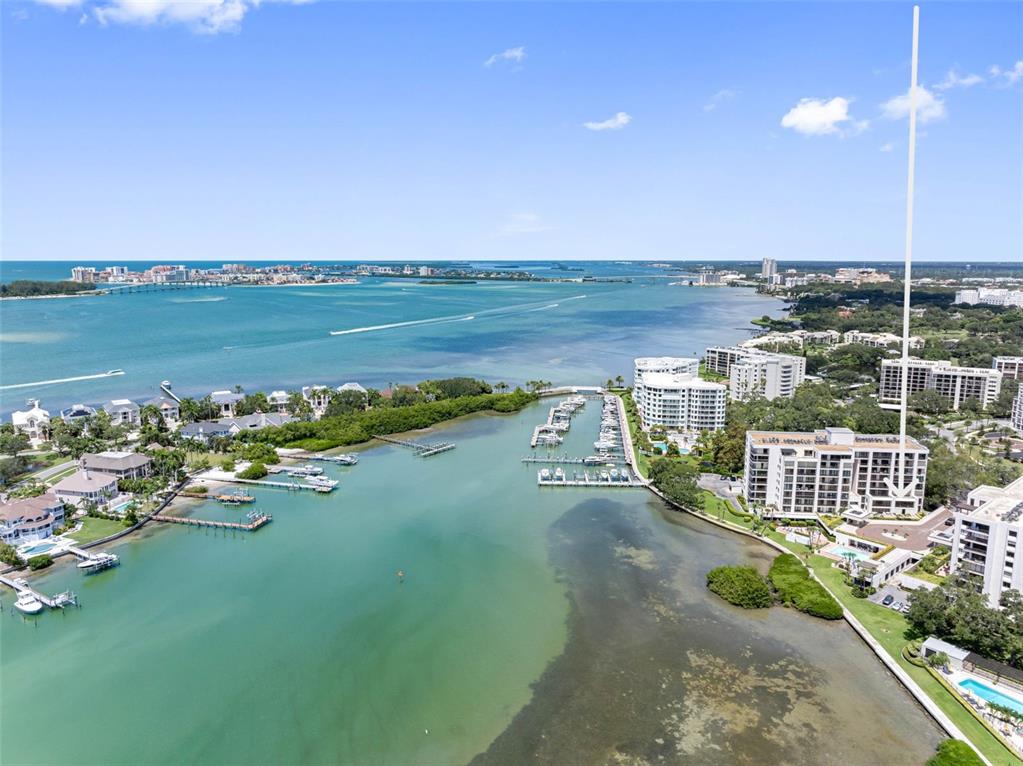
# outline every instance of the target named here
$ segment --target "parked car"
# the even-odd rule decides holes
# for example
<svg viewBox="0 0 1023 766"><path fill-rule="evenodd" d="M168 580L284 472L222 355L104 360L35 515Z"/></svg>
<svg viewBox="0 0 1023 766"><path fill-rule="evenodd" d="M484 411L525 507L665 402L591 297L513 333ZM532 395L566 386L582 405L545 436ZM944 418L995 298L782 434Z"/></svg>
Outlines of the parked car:
<svg viewBox="0 0 1023 766"><path fill-rule="evenodd" d="M904 604L902 608L900 610L903 614L907 614L910 610L910 605L908 604Z"/></svg>
<svg viewBox="0 0 1023 766"><path fill-rule="evenodd" d="M891 605L894 601L894 596L891 594L889 594L884 597L882 601L882 605L887 606Z"/></svg>
<svg viewBox="0 0 1023 766"><path fill-rule="evenodd" d="M891 608L894 610L899 611L901 612L905 607L906 605L902 602L901 601L893 604Z"/></svg>

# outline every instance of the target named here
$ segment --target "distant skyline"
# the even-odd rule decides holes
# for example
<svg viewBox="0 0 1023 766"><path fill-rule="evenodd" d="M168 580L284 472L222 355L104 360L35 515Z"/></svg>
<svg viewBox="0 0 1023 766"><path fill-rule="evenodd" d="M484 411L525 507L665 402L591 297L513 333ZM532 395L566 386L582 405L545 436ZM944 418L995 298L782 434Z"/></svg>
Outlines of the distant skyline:
<svg viewBox="0 0 1023 766"><path fill-rule="evenodd" d="M196 262L200 261L659 260L900 261L903 243L911 4L485 3L361 3L234 0L28 0L0 5L2 55L2 260ZM916 262L1023 261L1023 4L940 3L922 6L915 258Z"/></svg>

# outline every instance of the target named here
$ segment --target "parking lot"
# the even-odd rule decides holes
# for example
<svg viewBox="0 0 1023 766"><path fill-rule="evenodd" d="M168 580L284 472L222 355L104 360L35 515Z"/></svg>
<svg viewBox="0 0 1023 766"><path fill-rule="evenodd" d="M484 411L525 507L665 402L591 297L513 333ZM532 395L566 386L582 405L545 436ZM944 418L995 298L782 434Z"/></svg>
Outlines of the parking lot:
<svg viewBox="0 0 1023 766"><path fill-rule="evenodd" d="M908 605L910 592L903 589L895 582L888 582L874 594L867 598L871 602L883 605L882 603L886 596L891 595L894 599L890 607L899 602Z"/></svg>

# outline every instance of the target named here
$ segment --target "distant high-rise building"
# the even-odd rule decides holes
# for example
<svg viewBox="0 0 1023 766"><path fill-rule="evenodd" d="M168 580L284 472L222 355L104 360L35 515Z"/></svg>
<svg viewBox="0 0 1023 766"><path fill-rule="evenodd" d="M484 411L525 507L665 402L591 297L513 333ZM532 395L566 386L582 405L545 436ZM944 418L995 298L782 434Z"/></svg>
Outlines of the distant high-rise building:
<svg viewBox="0 0 1023 766"><path fill-rule="evenodd" d="M762 259L761 277L770 281L777 273L777 263L775 259L766 257Z"/></svg>
<svg viewBox="0 0 1023 766"><path fill-rule="evenodd" d="M1014 379L1023 380L1023 356L993 356L992 368L1000 371L1005 379Z"/></svg>
<svg viewBox="0 0 1023 766"><path fill-rule="evenodd" d="M1001 388L1003 374L996 369L961 367L953 365L949 361L929 360L910 358L907 365L908 373L907 396L926 389L933 389L949 400L951 410L958 410L967 399L975 399L985 408L991 405L997 398ZM901 401L902 359L882 359L878 398L880 402L897 403Z"/></svg>
<svg viewBox="0 0 1023 766"><path fill-rule="evenodd" d="M71 280L75 282L84 283L93 283L97 280L95 279L96 271L94 267L77 266L71 269Z"/></svg>

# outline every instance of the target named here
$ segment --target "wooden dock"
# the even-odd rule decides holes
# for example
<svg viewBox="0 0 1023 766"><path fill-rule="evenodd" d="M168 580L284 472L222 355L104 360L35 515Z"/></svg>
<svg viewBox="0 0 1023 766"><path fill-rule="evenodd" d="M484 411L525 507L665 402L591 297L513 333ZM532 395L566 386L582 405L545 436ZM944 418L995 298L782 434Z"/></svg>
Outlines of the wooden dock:
<svg viewBox="0 0 1023 766"><path fill-rule="evenodd" d="M520 462L527 463L562 464L584 464L584 459L565 456L560 456L556 455L547 457L523 457Z"/></svg>
<svg viewBox="0 0 1023 766"><path fill-rule="evenodd" d="M0 576L0 583L9 587L19 594L19 595L26 592L31 594L37 600L46 606L51 609L61 609L69 605L73 605L77 606L77 595L71 591L68 591L58 594L52 598L30 587L24 579L12 579L5 576Z"/></svg>
<svg viewBox="0 0 1023 766"><path fill-rule="evenodd" d="M296 491L305 490L318 491L323 492L324 490L318 486L291 482L260 480L233 478L223 478L218 476L211 480L222 482L226 482L251 485Z"/></svg>
<svg viewBox="0 0 1023 766"><path fill-rule="evenodd" d="M454 449L456 445L452 443L443 442L445 443L430 444L398 439L387 436L379 435L374 435L374 438L387 443L407 448L413 450L418 457L427 457Z"/></svg>
<svg viewBox="0 0 1023 766"><path fill-rule="evenodd" d="M153 521L186 525L198 527L214 528L247 531L255 531L273 520L270 514L262 513L254 516L251 522L247 524L199 519L187 517L177 517L160 514L150 517Z"/></svg>
<svg viewBox="0 0 1023 766"><path fill-rule="evenodd" d="M604 479L597 473L591 474L587 471L580 473L574 471L571 478L567 477L560 479L552 475L548 478L543 478L539 471L537 475L537 486L576 487L623 488L643 486L642 482L635 479L631 473L621 474L615 479L610 478Z"/></svg>

